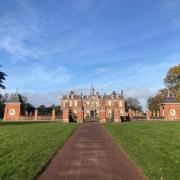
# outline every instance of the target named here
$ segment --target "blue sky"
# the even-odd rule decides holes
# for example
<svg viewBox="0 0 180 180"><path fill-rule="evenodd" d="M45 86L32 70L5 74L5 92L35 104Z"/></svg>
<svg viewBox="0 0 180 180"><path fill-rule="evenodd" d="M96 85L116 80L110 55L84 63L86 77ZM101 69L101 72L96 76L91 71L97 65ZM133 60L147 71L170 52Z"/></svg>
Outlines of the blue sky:
<svg viewBox="0 0 180 180"><path fill-rule="evenodd" d="M174 0L112 0L53 0L49 1L39 0L13 0L9 1L5 0L0 0L0 64L4 66L0 69L9 74L5 83L8 92L12 92L17 88L22 93L28 96L30 102L35 105L44 104L48 105L59 103L59 98L68 90L73 89L78 92L82 91L86 92L92 82L97 90L101 92L110 92L115 90L119 93L122 88L126 96L130 96L137 97L145 107L146 98L152 95L163 86L163 79L169 68L174 65L179 64L180 60L180 0Z"/></svg>

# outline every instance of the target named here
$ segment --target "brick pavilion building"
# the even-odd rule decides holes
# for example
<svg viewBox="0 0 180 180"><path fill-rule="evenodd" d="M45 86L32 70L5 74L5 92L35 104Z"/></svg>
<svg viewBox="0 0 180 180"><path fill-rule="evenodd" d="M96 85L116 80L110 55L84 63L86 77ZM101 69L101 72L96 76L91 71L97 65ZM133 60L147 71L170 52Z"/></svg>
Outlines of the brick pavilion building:
<svg viewBox="0 0 180 180"><path fill-rule="evenodd" d="M167 120L180 120L180 103L177 102L175 97L173 93L167 92L169 93L165 96L164 101L165 102L161 104L160 109L160 115L166 119Z"/></svg>

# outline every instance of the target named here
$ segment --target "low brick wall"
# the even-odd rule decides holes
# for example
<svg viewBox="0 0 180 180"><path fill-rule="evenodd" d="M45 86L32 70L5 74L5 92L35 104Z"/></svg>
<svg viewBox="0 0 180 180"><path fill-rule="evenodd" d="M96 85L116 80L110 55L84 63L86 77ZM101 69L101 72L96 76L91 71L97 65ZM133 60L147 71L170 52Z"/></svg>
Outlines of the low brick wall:
<svg viewBox="0 0 180 180"><path fill-rule="evenodd" d="M52 120L52 116L38 116L37 120Z"/></svg>
<svg viewBox="0 0 180 180"><path fill-rule="evenodd" d="M34 120L34 116L20 116L20 120Z"/></svg>

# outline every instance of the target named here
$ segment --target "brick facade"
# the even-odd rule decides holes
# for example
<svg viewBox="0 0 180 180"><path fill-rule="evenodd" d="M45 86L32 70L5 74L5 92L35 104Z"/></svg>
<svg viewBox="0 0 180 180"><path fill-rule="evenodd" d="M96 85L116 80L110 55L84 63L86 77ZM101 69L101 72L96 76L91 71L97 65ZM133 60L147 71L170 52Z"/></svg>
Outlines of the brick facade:
<svg viewBox="0 0 180 180"><path fill-rule="evenodd" d="M180 103L165 103L161 105L160 110L160 116L161 116L168 120L180 120Z"/></svg>
<svg viewBox="0 0 180 180"><path fill-rule="evenodd" d="M52 118L51 118L54 122L56 119L56 113L54 108L52 111Z"/></svg>
<svg viewBox="0 0 180 180"><path fill-rule="evenodd" d="M99 117L101 123L105 123L106 121L107 114L106 113L105 108L100 108L100 110L99 114L100 112Z"/></svg>
<svg viewBox="0 0 180 180"><path fill-rule="evenodd" d="M69 109L68 108L64 108L63 111L63 121L65 122L69 122Z"/></svg>
<svg viewBox="0 0 180 180"><path fill-rule="evenodd" d="M84 114L82 109L80 108L79 107L77 114L77 121L78 123L82 123L83 122L83 118Z"/></svg>
<svg viewBox="0 0 180 180"><path fill-rule="evenodd" d="M115 108L114 111L114 122L120 122L120 112L118 108Z"/></svg>
<svg viewBox="0 0 180 180"><path fill-rule="evenodd" d="M26 101L26 97L25 97L21 95L16 92L16 93L11 95L9 99L6 100L5 106L4 117L4 121L13 120L18 121L16 120L20 120L21 112L21 104Z"/></svg>
<svg viewBox="0 0 180 180"><path fill-rule="evenodd" d="M117 94L114 90L112 94L106 95L107 94L102 95L97 92L95 92L95 88L91 87L89 95L78 95L76 94L72 91L68 94L64 96L61 100L61 109L63 109L63 118L66 123L68 116L66 112L67 108L68 109L77 116L77 122L79 119L80 123L84 118L99 119L100 122L104 122L108 118L114 118L114 109L118 109L119 114L116 116L119 116L118 119L120 119L120 116L125 116L125 103L123 95L123 93L119 94ZM80 109L84 109L82 113Z"/></svg>
<svg viewBox="0 0 180 180"><path fill-rule="evenodd" d="M21 105L21 103L17 102L8 102L10 103L6 103L5 108L4 117L4 121L13 120L17 121L18 120L20 119Z"/></svg>

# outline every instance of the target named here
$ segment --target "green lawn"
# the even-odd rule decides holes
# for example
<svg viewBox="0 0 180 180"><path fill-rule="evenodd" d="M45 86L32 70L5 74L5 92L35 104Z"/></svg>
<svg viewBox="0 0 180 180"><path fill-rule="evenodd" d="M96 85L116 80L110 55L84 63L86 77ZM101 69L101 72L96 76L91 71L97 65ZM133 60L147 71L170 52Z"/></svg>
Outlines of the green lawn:
<svg viewBox="0 0 180 180"><path fill-rule="evenodd" d="M24 179L22 180L32 179L38 174L47 163L53 155L72 133L76 128L78 124L68 124L57 122L35 123L31 123L26 122L22 123L0 123L0 179L11 179L11 180L15 179L19 180Z"/></svg>
<svg viewBox="0 0 180 180"><path fill-rule="evenodd" d="M116 140L121 144L123 148L129 155L132 160L143 169L144 173L149 179L156 180L180 180L180 122L129 122L131 123L111 124L104 124L105 128L109 131Z"/></svg>

